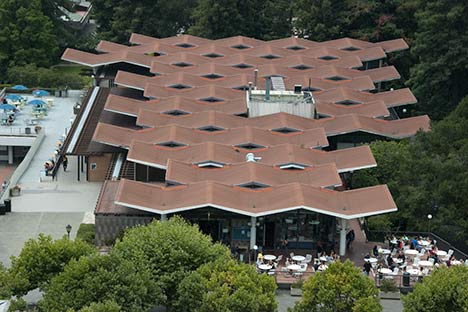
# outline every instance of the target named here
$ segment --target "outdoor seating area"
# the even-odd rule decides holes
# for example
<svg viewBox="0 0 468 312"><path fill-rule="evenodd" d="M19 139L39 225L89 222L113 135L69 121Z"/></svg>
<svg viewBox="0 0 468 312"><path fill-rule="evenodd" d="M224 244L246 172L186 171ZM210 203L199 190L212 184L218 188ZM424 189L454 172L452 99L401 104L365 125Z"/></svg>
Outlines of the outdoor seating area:
<svg viewBox="0 0 468 312"><path fill-rule="evenodd" d="M446 251L438 248L437 241L429 237L423 237L419 236L411 237L404 235L400 237L390 236L388 247L376 245L364 258L364 273L375 279L378 286L382 279L396 279L398 287L408 287L421 280L426 276L430 275L436 268L444 266L464 265L468 265L468 259L456 259L454 255L454 250L450 249Z"/></svg>
<svg viewBox="0 0 468 312"><path fill-rule="evenodd" d="M17 126L21 127L26 126L32 126L39 125L41 120L47 117L50 110L54 105L54 99L49 97L49 92L40 89L32 91L30 94L20 93L22 94L11 93L7 94L4 98L0 99L0 110L1 126ZM24 91L28 90L27 87L20 85L9 88L13 90Z"/></svg>
<svg viewBox="0 0 468 312"><path fill-rule="evenodd" d="M338 255L332 251L328 255L324 252L318 253L313 256L312 254L296 254L292 251L289 255L281 254L266 254L258 253L256 263L257 272L260 274L267 274L275 277L277 284L291 284L295 282L299 279L306 279L311 275L317 272L322 272L326 270L329 264L339 259Z"/></svg>

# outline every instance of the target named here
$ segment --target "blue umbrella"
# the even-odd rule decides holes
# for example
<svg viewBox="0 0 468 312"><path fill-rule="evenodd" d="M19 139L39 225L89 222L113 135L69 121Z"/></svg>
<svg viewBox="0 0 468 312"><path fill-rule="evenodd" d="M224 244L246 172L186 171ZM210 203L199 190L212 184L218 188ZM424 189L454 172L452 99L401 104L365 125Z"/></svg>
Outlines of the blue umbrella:
<svg viewBox="0 0 468 312"><path fill-rule="evenodd" d="M16 85L10 88L14 90L23 91L28 90L28 88L26 86L22 85Z"/></svg>
<svg viewBox="0 0 468 312"><path fill-rule="evenodd" d="M34 96L42 97L44 96L48 96L50 93L44 90L43 90L37 89L39 90L34 90L33 93Z"/></svg>
<svg viewBox="0 0 468 312"><path fill-rule="evenodd" d="M28 104L32 105L36 105L37 107L37 105L41 106L47 104L43 101L38 99L35 99L28 102Z"/></svg>
<svg viewBox="0 0 468 312"><path fill-rule="evenodd" d="M6 99L14 101L19 101L23 98L22 97L16 94L9 94L5 96Z"/></svg>
<svg viewBox="0 0 468 312"><path fill-rule="evenodd" d="M5 110L14 110L15 108L16 107L10 104L0 104L0 109Z"/></svg>

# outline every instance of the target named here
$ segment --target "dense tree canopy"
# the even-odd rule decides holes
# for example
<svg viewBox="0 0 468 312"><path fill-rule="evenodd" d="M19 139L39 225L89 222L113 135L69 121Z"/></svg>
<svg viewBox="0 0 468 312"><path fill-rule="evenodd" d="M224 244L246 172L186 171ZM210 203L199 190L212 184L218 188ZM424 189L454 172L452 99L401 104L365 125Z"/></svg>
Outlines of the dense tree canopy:
<svg viewBox="0 0 468 312"><path fill-rule="evenodd" d="M372 281L367 276L363 274L359 268L355 267L353 263L348 260L344 263L338 262L332 263L327 270L319 274L314 274L304 283L302 299L296 305L292 311L299 312L340 312L359 311L380 312L382 309L378 296L378 290Z"/></svg>
<svg viewBox="0 0 468 312"><path fill-rule="evenodd" d="M424 278L423 282L416 284L413 291L403 298L404 306L404 312L446 311L468 311L468 267L464 266L453 266L448 268L441 268L437 269L429 276Z"/></svg>
<svg viewBox="0 0 468 312"><path fill-rule="evenodd" d="M176 305L176 310L180 312L200 312L223 311L237 312L248 311L256 312L267 311L275 311L277 306L275 298L275 294L276 284L273 278L265 274L258 274L253 266L245 264L239 264L234 260L222 261L212 262L204 265L186 277L180 284L178 288L178 299Z"/></svg>
<svg viewBox="0 0 468 312"><path fill-rule="evenodd" d="M425 133L420 133L410 141L392 142L378 142L371 145L373 152L378 164L377 168L355 172L353 178L353 187L358 187L379 184L388 184L399 209L397 213L388 216L394 223L393 229L408 230L412 229L426 231L430 229L443 236L451 239L468 239L465 233L468 231L468 215L467 208L468 179L466 175L468 164L468 98L464 98L453 112L443 120L433 125L432 131ZM425 216L430 213L434 216L430 224Z"/></svg>
<svg viewBox="0 0 468 312"><path fill-rule="evenodd" d="M412 50L418 61L412 69L410 85L419 101L419 110L428 114L435 119L441 119L449 113L468 92L468 23L466 19L468 12L467 2L459 1L437 0L420 1L420 7L416 15L418 25Z"/></svg>

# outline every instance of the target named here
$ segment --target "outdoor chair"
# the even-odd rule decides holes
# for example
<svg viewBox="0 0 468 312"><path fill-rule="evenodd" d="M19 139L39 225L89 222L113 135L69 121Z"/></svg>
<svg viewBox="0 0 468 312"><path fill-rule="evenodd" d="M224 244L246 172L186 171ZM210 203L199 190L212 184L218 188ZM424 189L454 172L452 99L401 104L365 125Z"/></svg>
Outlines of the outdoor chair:
<svg viewBox="0 0 468 312"><path fill-rule="evenodd" d="M276 260L277 263L281 263L279 262L283 259L283 255L279 255Z"/></svg>
<svg viewBox="0 0 468 312"><path fill-rule="evenodd" d="M294 252L291 252L290 254L290 258L294 257L295 253L294 255Z"/></svg>

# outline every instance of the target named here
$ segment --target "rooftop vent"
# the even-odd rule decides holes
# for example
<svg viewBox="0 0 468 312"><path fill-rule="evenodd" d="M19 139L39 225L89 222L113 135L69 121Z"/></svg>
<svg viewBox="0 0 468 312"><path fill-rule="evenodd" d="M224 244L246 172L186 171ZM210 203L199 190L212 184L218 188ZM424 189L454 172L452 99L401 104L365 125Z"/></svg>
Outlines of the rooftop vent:
<svg viewBox="0 0 468 312"><path fill-rule="evenodd" d="M200 98L199 100L212 103L225 101L223 99L214 97L208 97L206 98Z"/></svg>
<svg viewBox="0 0 468 312"><path fill-rule="evenodd" d="M307 166L301 164L295 163L287 163L279 166L280 169L299 170L304 170Z"/></svg>
<svg viewBox="0 0 468 312"><path fill-rule="evenodd" d="M193 66L193 64L185 62L176 62L178 63L173 63L172 65L180 67L186 67Z"/></svg>
<svg viewBox="0 0 468 312"><path fill-rule="evenodd" d="M341 76L332 76L330 77L324 78L328 80L337 81L348 80L348 78Z"/></svg>
<svg viewBox="0 0 468 312"><path fill-rule="evenodd" d="M168 87L181 90L182 89L187 89L192 87L187 85L181 84L174 84L172 85L171 85Z"/></svg>
<svg viewBox="0 0 468 312"><path fill-rule="evenodd" d="M224 76L215 73L212 73L208 74L202 75L202 77L210 79L216 79L221 78Z"/></svg>
<svg viewBox="0 0 468 312"><path fill-rule="evenodd" d="M304 50L305 48L305 47L297 45L293 45L295 46L288 46L287 49L295 51Z"/></svg>
<svg viewBox="0 0 468 312"><path fill-rule="evenodd" d="M230 47L232 48L239 49L239 50L251 48L252 47L242 44L237 44L239 45L234 45Z"/></svg>
<svg viewBox="0 0 468 312"><path fill-rule="evenodd" d="M282 127L280 128L276 128L271 130L271 131L280 133L287 134L291 133L300 132L300 130L294 128L286 127Z"/></svg>
<svg viewBox="0 0 468 312"><path fill-rule="evenodd" d="M180 43L175 45L182 48L189 48L194 47L196 46L188 43Z"/></svg>
<svg viewBox="0 0 468 312"><path fill-rule="evenodd" d="M254 182L247 182L249 183L239 184L238 186L246 188L255 190L256 189L260 189L269 187L270 186L262 183Z"/></svg>
<svg viewBox="0 0 468 312"><path fill-rule="evenodd" d="M346 100L342 100L334 103L337 103L335 104L348 105L353 105L362 104L361 102L348 99L344 99Z"/></svg>
<svg viewBox="0 0 468 312"><path fill-rule="evenodd" d="M264 55L260 56L261 58L270 59L270 60L273 59L277 59L282 57L277 55L271 54L266 54L268 55Z"/></svg>
<svg viewBox="0 0 468 312"><path fill-rule="evenodd" d="M241 63L239 64L233 65L233 67L240 68L240 69L244 69L253 67L252 65L243 63Z"/></svg>
<svg viewBox="0 0 468 312"><path fill-rule="evenodd" d="M254 162L258 161L262 159L262 157L254 157L256 156L252 153L247 153L245 157L247 162Z"/></svg>
<svg viewBox="0 0 468 312"><path fill-rule="evenodd" d="M330 60L334 60L338 59L338 57L330 55L324 55L326 56L322 56L318 58L322 60L328 60L326 61Z"/></svg>
<svg viewBox="0 0 468 312"><path fill-rule="evenodd" d="M179 147L186 146L186 144L177 142L175 141L169 141L165 142L162 142L155 145L166 147L174 148Z"/></svg>
<svg viewBox="0 0 468 312"><path fill-rule="evenodd" d="M202 56L208 57L210 58L214 58L223 57L224 55L212 52L212 53L203 54Z"/></svg>
<svg viewBox="0 0 468 312"><path fill-rule="evenodd" d="M203 126L198 128L199 130L211 132L221 131L225 129L224 128L212 125L207 125L209 126Z"/></svg>
<svg viewBox="0 0 468 312"><path fill-rule="evenodd" d="M225 164L223 163L212 161L205 161L203 162L197 163L197 166L201 168L220 168L224 167Z"/></svg>
<svg viewBox="0 0 468 312"><path fill-rule="evenodd" d="M359 48L354 46L350 46L348 47L342 48L341 50L353 52L354 51L358 51L362 49Z"/></svg>
<svg viewBox="0 0 468 312"><path fill-rule="evenodd" d="M243 144L239 144L235 146L240 148L252 150L253 149L264 148L264 146L253 143L245 143Z"/></svg>
<svg viewBox="0 0 468 312"><path fill-rule="evenodd" d="M172 110L166 111L163 113L167 115L178 116L187 115L191 113L189 113L181 110L174 109L176 110Z"/></svg>
<svg viewBox="0 0 468 312"><path fill-rule="evenodd" d="M303 64L300 64L300 65L293 66L292 68L299 70L305 70L313 68L314 67Z"/></svg>

